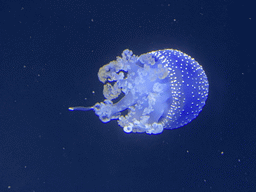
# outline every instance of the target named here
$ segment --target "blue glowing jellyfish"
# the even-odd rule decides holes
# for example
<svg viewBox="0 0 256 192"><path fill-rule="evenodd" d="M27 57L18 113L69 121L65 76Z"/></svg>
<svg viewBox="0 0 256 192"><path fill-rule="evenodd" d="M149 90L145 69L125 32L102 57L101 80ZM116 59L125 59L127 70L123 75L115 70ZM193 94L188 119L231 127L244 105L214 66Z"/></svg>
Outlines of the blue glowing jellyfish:
<svg viewBox="0 0 256 192"><path fill-rule="evenodd" d="M163 132L163 129L171 129L178 128L185 125L197 117L205 104L208 94L209 84L205 73L201 65L190 56L178 50L168 49L154 51L137 56L130 50L127 49L123 51L122 56L100 68L98 74L99 80L105 84L103 92L105 99L103 102L97 103L91 107L70 107L69 110L81 110L83 111L94 110L102 122L106 123L114 119L118 119L118 123L126 133L137 132L145 132L148 134L158 134ZM127 110L126 116L120 113ZM113 99L119 99L117 102L113 103Z"/></svg>

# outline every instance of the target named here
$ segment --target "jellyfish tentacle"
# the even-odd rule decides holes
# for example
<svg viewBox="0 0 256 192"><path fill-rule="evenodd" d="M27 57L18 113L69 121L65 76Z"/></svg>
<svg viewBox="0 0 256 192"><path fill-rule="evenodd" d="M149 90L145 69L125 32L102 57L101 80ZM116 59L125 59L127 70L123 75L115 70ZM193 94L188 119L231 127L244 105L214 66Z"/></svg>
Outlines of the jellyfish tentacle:
<svg viewBox="0 0 256 192"><path fill-rule="evenodd" d="M75 107L69 107L69 110L72 111L77 111L75 110L83 111L87 111L92 110L95 108L91 107L77 106Z"/></svg>

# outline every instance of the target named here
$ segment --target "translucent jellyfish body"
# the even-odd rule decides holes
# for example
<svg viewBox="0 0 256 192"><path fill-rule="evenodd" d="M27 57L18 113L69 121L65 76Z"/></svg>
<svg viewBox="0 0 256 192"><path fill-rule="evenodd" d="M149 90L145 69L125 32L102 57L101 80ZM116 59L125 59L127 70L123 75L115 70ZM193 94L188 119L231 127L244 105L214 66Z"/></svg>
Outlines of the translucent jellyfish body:
<svg viewBox="0 0 256 192"><path fill-rule="evenodd" d="M158 134L163 132L163 129L171 129L178 128L185 125L197 117L205 104L208 94L209 84L205 73L201 65L190 56L180 51L172 49L167 49L154 51L137 56L133 54L131 50L127 49L123 51L122 56L100 68L98 74L99 79L104 85L103 93L105 98L103 102L97 103L91 107L70 107L69 110L84 110L82 111L94 110L102 122L106 123L114 119L118 119L118 123L126 133L137 132L145 132L148 134ZM118 102L113 103L113 101L118 98ZM120 112L127 111L125 115Z"/></svg>

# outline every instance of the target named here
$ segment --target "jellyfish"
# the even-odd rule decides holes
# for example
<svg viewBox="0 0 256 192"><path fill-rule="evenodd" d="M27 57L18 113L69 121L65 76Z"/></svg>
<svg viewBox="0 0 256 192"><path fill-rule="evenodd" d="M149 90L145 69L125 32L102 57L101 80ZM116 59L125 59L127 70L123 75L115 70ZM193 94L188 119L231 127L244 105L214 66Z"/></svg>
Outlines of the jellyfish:
<svg viewBox="0 0 256 192"><path fill-rule="evenodd" d="M137 133L158 134L162 133L164 129L173 129L181 127L189 123L198 116L206 102L208 95L209 85L206 74L201 65L190 56L178 50L172 49L166 49L149 52L138 56L134 55L131 50L127 49L123 51L122 56L100 68L98 74L99 80L104 84L103 93L105 100L90 107L85 107L81 106L68 108L72 111L77 110L86 111L93 110L104 124L112 120L116 120L126 133Z"/></svg>

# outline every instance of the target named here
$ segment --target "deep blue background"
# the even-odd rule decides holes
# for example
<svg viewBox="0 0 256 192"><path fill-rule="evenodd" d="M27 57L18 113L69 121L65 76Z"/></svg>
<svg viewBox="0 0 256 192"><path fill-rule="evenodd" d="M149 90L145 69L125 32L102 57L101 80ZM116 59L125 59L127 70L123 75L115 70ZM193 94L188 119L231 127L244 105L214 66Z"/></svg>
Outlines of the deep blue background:
<svg viewBox="0 0 256 192"><path fill-rule="evenodd" d="M131 1L83 0L15 0L2 0L0 4L0 192L96 192L100 191L149 192L153 191L174 192L182 191L193 192L209 191L218 192L256 192L255 161L256 120L255 109L255 64L255 23L254 6L246 1L217 0L213 1L203 0L184 1L180 0ZM196 119L184 127L173 130L166 130L160 135L135 134L125 134L115 121L103 124L93 112L70 112L67 107L80 105L89 106L104 99L102 93L102 84L98 81L97 72L100 67L119 56L125 48L131 49L137 55L158 49L173 48L178 49L194 57L203 67L208 77L210 86L209 97L203 110Z"/></svg>

